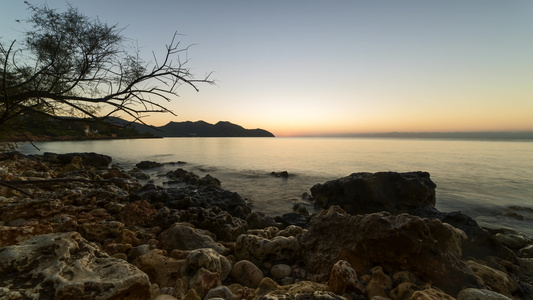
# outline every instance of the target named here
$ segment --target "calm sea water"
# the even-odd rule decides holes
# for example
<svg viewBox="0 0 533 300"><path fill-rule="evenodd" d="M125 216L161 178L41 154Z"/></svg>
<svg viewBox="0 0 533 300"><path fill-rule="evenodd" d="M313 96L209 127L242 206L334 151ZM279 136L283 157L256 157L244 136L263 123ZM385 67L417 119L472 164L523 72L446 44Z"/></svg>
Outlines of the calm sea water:
<svg viewBox="0 0 533 300"><path fill-rule="evenodd" d="M494 141L366 138L167 138L156 139L49 142L40 142L35 144L42 150L38 151L28 144L21 145L19 151L30 154L49 152L61 153L76 152L95 152L112 156L114 161L127 170L142 160L150 160L162 163L184 161L185 165L166 165L160 169L149 172L156 183L165 186L163 173L180 167L201 175L210 174L220 179L224 188L236 192L252 200L255 209L274 216L290 212L294 203L315 184L346 176L355 172L401 171L428 171L437 186L437 208L442 211L461 211L473 217L483 226L513 228L533 237L533 141ZM270 176L273 171L288 171L291 176L287 179ZM523 216L522 220L508 216L514 212Z"/></svg>

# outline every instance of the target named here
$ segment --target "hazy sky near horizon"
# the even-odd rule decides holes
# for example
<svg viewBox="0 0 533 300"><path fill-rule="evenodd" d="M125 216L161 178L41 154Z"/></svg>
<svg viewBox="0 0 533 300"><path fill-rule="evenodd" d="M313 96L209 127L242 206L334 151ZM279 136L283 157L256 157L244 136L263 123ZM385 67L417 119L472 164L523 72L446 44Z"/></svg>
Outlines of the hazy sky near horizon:
<svg viewBox="0 0 533 300"><path fill-rule="evenodd" d="M181 34L181 46L195 44L188 52L189 66L198 78L212 71L218 85L201 85L199 94L183 85L180 96L168 105L178 116L155 114L143 120L154 125L162 125L171 121L202 120L213 123L223 119L246 127L267 129L277 136L359 132L420 131L533 131L533 0L452 0L294 1L256 1L96 0L86 1L70 0L71 4L88 16L125 28L123 34L140 47L144 58L152 61L152 50L160 53L176 31ZM23 0L12 0L2 3L0 11L1 43L17 38L26 24L14 22L29 15ZM63 0L29 0L34 4L43 4L63 10L68 3Z"/></svg>

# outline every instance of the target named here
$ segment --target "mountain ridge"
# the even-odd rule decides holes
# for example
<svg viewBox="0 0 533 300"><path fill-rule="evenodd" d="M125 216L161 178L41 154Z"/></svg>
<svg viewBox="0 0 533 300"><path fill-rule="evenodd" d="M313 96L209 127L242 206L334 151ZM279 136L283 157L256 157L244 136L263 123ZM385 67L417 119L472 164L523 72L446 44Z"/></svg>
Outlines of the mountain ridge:
<svg viewBox="0 0 533 300"><path fill-rule="evenodd" d="M140 134L149 133L159 137L276 137L272 133L266 130L258 128L256 129L246 129L239 125L226 121L220 121L215 124L213 124L201 120L197 121L189 121L177 122L171 121L164 125L163 126L153 127L138 123L130 123Z"/></svg>

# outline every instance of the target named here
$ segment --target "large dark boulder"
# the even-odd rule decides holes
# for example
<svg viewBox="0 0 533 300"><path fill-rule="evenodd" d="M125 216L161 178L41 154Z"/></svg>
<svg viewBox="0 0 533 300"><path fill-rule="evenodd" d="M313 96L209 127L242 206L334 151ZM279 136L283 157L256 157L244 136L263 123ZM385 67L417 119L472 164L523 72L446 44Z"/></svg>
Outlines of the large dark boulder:
<svg viewBox="0 0 533 300"><path fill-rule="evenodd" d="M54 158L61 164L66 165L72 162L73 158L76 156L81 158L83 166L88 167L102 168L103 169L107 168L112 161L111 157L106 155L90 152L85 153L71 153L61 154L45 153L44 156L46 158Z"/></svg>
<svg viewBox="0 0 533 300"><path fill-rule="evenodd" d="M326 209L334 205L339 205L347 212L351 214L365 214L383 211L387 211L393 214L407 212L417 208L435 205L435 191L436 185L430 178L429 172L410 172L406 173L388 172L380 172L376 173L355 173L340 179L329 181L323 184L317 184L310 189L316 205L324 209Z"/></svg>
<svg viewBox="0 0 533 300"><path fill-rule="evenodd" d="M326 281L333 265L340 259L348 261L358 274L368 273L373 266L381 266L385 272L392 274L398 271L408 270L423 281L430 282L451 295L456 295L462 289L468 287L483 287L483 284L460 258L460 252L461 244L466 237L463 232L437 219L425 219L407 214L392 215L387 212L383 212L364 215L349 215L336 205L312 218L308 231L301 237L302 249L302 258L307 267L307 271L315 276L319 280Z"/></svg>

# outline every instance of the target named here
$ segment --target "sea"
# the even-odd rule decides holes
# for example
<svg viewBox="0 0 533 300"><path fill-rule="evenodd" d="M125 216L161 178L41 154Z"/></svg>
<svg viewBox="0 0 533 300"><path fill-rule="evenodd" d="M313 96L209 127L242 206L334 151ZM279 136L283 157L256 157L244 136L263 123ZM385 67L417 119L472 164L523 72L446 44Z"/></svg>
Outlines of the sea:
<svg viewBox="0 0 533 300"><path fill-rule="evenodd" d="M181 168L201 176L209 174L221 180L223 188L237 193L251 200L254 209L275 217L290 212L295 202L305 202L304 193L309 193L313 185L340 178L358 172L393 171L397 172L428 171L436 185L436 209L446 212L460 211L472 217L482 226L494 228L512 228L533 238L533 140L492 140L381 138L277 138L167 138L37 142L35 147L28 143L19 145L19 151L26 154L86 152L94 152L111 156L116 164L127 171L143 160L166 163L163 167L147 171L154 183L164 187L173 187L164 175L169 171ZM289 178L272 176L271 172L289 172ZM182 161L186 164L170 164ZM318 211L309 206L311 212Z"/></svg>

